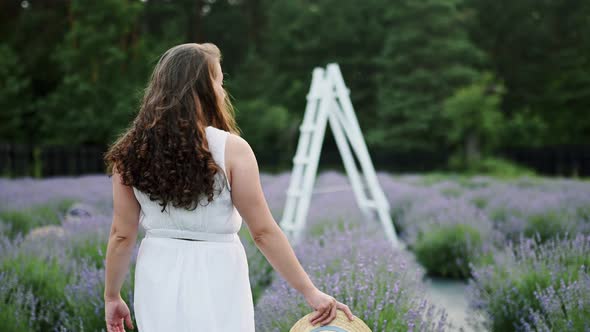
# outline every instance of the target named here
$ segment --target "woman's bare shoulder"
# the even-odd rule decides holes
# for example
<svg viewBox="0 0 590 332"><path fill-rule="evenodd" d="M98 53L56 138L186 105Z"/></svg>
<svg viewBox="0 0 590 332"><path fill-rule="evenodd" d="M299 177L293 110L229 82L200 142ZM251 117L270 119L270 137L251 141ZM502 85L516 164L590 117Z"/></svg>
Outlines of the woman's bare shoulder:
<svg viewBox="0 0 590 332"><path fill-rule="evenodd" d="M230 169L234 165L241 163L245 163L252 162L255 158L254 153L249 143L242 137L232 133L229 133L226 141L225 152L226 160L226 164Z"/></svg>
<svg viewBox="0 0 590 332"><path fill-rule="evenodd" d="M226 151L230 153L238 154L242 154L247 153L252 150L250 144L242 137L238 135L231 133L229 133L227 138L226 145Z"/></svg>

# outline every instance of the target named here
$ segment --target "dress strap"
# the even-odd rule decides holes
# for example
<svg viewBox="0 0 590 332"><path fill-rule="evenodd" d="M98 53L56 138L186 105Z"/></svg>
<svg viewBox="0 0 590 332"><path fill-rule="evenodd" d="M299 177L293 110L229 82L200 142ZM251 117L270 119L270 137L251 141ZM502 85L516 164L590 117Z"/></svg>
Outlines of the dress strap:
<svg viewBox="0 0 590 332"><path fill-rule="evenodd" d="M218 164L225 174L226 182L228 188L231 192L231 187L229 181L227 177L227 173L225 165L225 147L227 139L229 132L220 129L212 126L206 126L207 139L209 144L209 148L217 164Z"/></svg>

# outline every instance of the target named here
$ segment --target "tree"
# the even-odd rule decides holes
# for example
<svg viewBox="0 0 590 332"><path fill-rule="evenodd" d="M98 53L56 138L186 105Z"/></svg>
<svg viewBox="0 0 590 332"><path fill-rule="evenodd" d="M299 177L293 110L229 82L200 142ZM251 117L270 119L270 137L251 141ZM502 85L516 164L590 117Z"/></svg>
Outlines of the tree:
<svg viewBox="0 0 590 332"><path fill-rule="evenodd" d="M274 74L271 81L264 82L267 94L275 104L281 103L292 113L302 118L311 79L311 73L314 67L323 66L330 62L337 62L341 67L346 84L351 89L351 101L359 112L359 122L361 127L372 128L375 111L375 82L372 78L378 70L375 60L381 51L385 32L383 22L383 8L390 6L388 0L349 1L327 0L325 1L266 1L265 5L267 18L259 49L261 57L273 67Z"/></svg>
<svg viewBox="0 0 590 332"><path fill-rule="evenodd" d="M443 116L447 129L447 140L452 144L460 143L461 149L460 154L466 165L477 163L481 158L483 154L489 154L494 147L500 142L500 135L504 124L503 115L499 108L504 90L502 85L495 82L492 74L488 72L483 74L478 81L468 86L460 88L450 97L443 102Z"/></svg>
<svg viewBox="0 0 590 332"><path fill-rule="evenodd" d="M26 77L24 73L24 68L20 62L15 52L8 45L0 44L0 141L16 141L23 142L26 137L23 127L26 120L26 113L29 107L26 101L30 99L30 78Z"/></svg>
<svg viewBox="0 0 590 332"><path fill-rule="evenodd" d="M478 67L484 62L484 54L471 43L462 25L461 13L457 8L457 2L446 0L426 0L422 1L398 0L386 9L386 22L388 30L379 61L379 74L376 78L378 103L376 129L369 133L367 140L371 143L387 148L431 150L441 148L446 136L446 128L442 125L441 116L442 102L458 88L472 83L478 76Z"/></svg>
<svg viewBox="0 0 590 332"><path fill-rule="evenodd" d="M524 117L530 117L547 125L546 130L538 133L538 137L529 139L546 145L561 144L577 144L590 141L590 44L590 2L582 0L563 1L541 0L465 0L465 6L474 13L469 22L469 30L473 41L489 55L491 68L505 83L507 91L503 104L508 116L518 121Z"/></svg>
<svg viewBox="0 0 590 332"><path fill-rule="evenodd" d="M68 16L69 28L63 40L50 56L59 66L62 76L55 89L39 103L42 125L40 129L43 141L47 143L77 144L84 143L104 144L109 141L131 120L139 103L140 84L147 78L148 57L152 54L143 48L144 44L138 38L138 20L143 6L141 2L125 2L114 0L96 2L80 0L75 0L70 3Z"/></svg>

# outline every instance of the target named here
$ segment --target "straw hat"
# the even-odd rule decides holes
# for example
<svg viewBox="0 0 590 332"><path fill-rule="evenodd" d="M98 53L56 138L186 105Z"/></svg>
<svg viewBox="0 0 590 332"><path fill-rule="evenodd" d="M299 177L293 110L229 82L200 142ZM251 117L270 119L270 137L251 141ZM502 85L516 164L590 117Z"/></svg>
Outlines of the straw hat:
<svg viewBox="0 0 590 332"><path fill-rule="evenodd" d="M309 313L296 322L290 330L289 332L322 332L326 331L343 332L372 332L370 328L359 318L355 315L353 321L350 321L346 315L342 310L338 309L336 312L336 317L328 325L322 326L318 323L315 325L311 325L309 319L314 312Z"/></svg>

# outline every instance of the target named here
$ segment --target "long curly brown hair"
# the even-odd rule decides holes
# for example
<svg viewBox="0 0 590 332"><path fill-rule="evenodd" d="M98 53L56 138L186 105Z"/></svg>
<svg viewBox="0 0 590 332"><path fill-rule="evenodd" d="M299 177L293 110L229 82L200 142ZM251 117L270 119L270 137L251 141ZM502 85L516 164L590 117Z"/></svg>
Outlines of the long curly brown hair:
<svg viewBox="0 0 590 332"><path fill-rule="evenodd" d="M190 43L174 46L163 54L156 65L144 94L139 112L129 127L121 134L104 155L108 177L113 176L113 168L120 174L123 184L134 187L149 195L150 200L159 202L164 212L168 204L192 210L196 209L205 196L208 202L213 201L215 179L218 174L223 174L222 180L226 180L226 174L214 161L208 146L205 128L211 126L239 135L239 130L235 122L234 111L227 93L221 97L214 88L214 79L217 79L216 67L221 60L221 53L216 45L209 43L200 44ZM219 181L226 186L226 181Z"/></svg>

